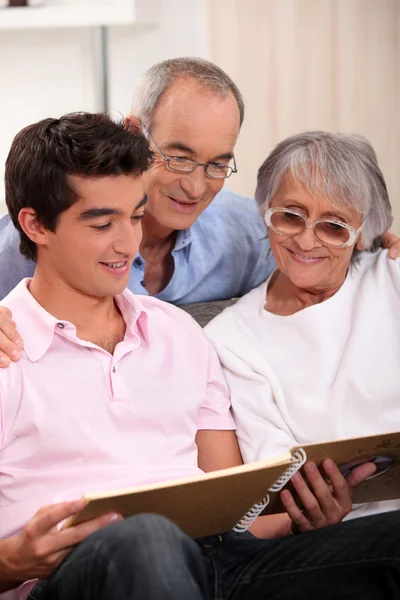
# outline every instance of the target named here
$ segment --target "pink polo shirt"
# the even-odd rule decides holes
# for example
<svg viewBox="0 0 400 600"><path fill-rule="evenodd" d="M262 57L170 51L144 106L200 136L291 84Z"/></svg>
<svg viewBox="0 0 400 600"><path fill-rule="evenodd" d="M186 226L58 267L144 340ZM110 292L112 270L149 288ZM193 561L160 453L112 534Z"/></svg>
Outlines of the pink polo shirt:
<svg viewBox="0 0 400 600"><path fill-rule="evenodd" d="M115 299L127 325L124 340L115 347L114 356L92 343L77 339L75 326L66 321L60 321L45 311L28 291L29 279L25 279L3 300L2 305L9 307L24 342L24 352L21 360L0 371L0 539L18 532L42 505L80 497L85 492L110 489L191 476L201 473L197 465L196 431L200 429L223 430L234 429L227 386L214 350L195 321L181 309L151 297L137 296L126 290Z"/></svg>

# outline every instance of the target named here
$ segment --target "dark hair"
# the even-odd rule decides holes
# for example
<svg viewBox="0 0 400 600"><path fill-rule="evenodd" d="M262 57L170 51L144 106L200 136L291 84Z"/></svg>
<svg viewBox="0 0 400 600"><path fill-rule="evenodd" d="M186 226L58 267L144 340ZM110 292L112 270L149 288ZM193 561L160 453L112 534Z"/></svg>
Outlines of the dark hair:
<svg viewBox="0 0 400 600"><path fill-rule="evenodd" d="M79 175L87 177L115 176L132 174L138 176L149 168L153 156L146 138L138 129L125 128L123 122L116 123L106 114L82 113L69 114L57 119L48 118L25 128L17 134L13 141L6 161L5 174L5 191L7 208L14 225L20 233L20 252L28 259L36 260L36 245L28 238L19 225L18 216L21 209L27 207L33 208L41 224L47 229L54 232L56 228L59 215L70 207L77 201L78 197L69 180L69 175Z"/></svg>

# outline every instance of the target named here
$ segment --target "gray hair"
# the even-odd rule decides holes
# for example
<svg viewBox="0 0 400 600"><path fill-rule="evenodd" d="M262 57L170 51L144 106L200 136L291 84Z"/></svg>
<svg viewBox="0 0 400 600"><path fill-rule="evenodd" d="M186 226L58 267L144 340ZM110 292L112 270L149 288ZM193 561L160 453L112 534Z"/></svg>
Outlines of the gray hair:
<svg viewBox="0 0 400 600"><path fill-rule="evenodd" d="M323 196L335 206L346 206L354 210L364 223L361 240L366 250L376 250L380 245L382 234L390 228L393 220L389 198L384 178L378 164L376 154L368 140L362 136L320 131L310 131L287 138L278 144L260 167L257 178L256 199L261 209L265 211L271 199L277 191L285 174L290 173L296 181L304 185L310 195L319 194Z"/></svg>
<svg viewBox="0 0 400 600"><path fill-rule="evenodd" d="M231 91L237 102L240 115L240 126L244 117L244 105L243 98L237 86L232 80L221 68L209 61L200 58L190 57L183 57L165 60L154 65L147 70L138 82L133 96L132 113L139 117L144 124L150 129L155 111L163 95L171 84L179 78L191 77L207 90L225 98Z"/></svg>

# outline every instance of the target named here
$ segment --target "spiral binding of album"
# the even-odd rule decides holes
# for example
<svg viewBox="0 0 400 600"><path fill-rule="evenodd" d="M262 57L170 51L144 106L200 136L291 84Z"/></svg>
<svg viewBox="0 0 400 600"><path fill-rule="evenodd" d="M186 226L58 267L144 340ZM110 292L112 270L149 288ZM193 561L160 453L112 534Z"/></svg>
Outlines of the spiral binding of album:
<svg viewBox="0 0 400 600"><path fill-rule="evenodd" d="M286 470L269 489L268 492L279 492L289 482L292 477L305 463L307 458L306 452L301 448L295 452L293 456L293 462ZM256 519L265 509L269 502L269 494L267 493L263 500L252 507L235 527L233 527L233 531L237 533L242 533L246 531Z"/></svg>

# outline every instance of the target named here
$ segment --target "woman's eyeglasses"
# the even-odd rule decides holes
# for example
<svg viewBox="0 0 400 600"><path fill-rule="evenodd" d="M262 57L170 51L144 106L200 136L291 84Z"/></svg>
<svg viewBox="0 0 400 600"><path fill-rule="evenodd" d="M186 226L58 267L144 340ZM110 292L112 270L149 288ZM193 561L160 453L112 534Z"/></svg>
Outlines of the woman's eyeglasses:
<svg viewBox="0 0 400 600"><path fill-rule="evenodd" d="M357 229L345 223L336 220L324 219L312 221L305 216L292 210L279 207L268 209L265 214L265 221L268 227L272 228L274 232L280 235L292 236L300 234L306 227L314 230L314 234L319 241L325 245L337 248L342 248L350 246L354 244L362 230L363 224Z"/></svg>

